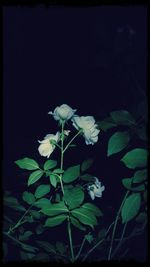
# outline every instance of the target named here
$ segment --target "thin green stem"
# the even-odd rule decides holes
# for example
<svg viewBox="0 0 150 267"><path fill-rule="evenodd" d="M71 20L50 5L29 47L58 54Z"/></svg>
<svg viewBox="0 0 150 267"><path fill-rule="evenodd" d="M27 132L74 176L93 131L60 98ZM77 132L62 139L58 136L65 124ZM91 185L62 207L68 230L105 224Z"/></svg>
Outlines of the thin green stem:
<svg viewBox="0 0 150 267"><path fill-rule="evenodd" d="M112 259L111 258L111 254L114 240L115 234L116 229L120 213L122 209L122 207L129 193L129 191L127 191L122 202L117 214L115 221L113 230L112 235L110 247L108 256L108 260Z"/></svg>
<svg viewBox="0 0 150 267"><path fill-rule="evenodd" d="M62 125L61 131L61 161L60 166L61 170L63 170L63 166L64 156L64 150L63 152L64 148L64 124L66 123L62 122L62 123L61 127ZM64 195L64 190L62 180L62 175L61 173L59 177L60 181L61 187L63 195Z"/></svg>
<svg viewBox="0 0 150 267"><path fill-rule="evenodd" d="M83 247L86 240L86 236L84 236L81 246L77 255L75 258L76 261L79 257L81 253Z"/></svg>
<svg viewBox="0 0 150 267"><path fill-rule="evenodd" d="M71 257L71 261L74 262L74 256L73 245L72 240L71 227L70 220L68 217L68 232L70 245Z"/></svg>
<svg viewBox="0 0 150 267"><path fill-rule="evenodd" d="M80 133L81 135L82 130L78 131L76 135L72 138L66 146L63 151L64 153L68 148L69 146Z"/></svg>
<svg viewBox="0 0 150 267"><path fill-rule="evenodd" d="M114 223L115 222L112 222L107 231L104 238L94 245L88 252L84 257L82 260L82 261L86 261L85 260L89 255L89 254L93 252L95 248L96 249L102 242L104 242L107 235L111 228Z"/></svg>
<svg viewBox="0 0 150 267"><path fill-rule="evenodd" d="M117 246L112 255L112 259L120 247L122 243L126 229L127 225L127 222L126 222L123 228L122 234L119 242Z"/></svg>
<svg viewBox="0 0 150 267"><path fill-rule="evenodd" d="M13 231L17 228L22 224L24 223L25 221L22 223L22 221L26 215L32 207L34 204L33 202L32 205L30 205L28 209L27 209L23 215L15 225L14 227L10 228L10 231L9 229L8 234Z"/></svg>
<svg viewBox="0 0 150 267"><path fill-rule="evenodd" d="M2 233L5 235L20 245L26 245L24 243L11 236L9 233L5 232Z"/></svg>

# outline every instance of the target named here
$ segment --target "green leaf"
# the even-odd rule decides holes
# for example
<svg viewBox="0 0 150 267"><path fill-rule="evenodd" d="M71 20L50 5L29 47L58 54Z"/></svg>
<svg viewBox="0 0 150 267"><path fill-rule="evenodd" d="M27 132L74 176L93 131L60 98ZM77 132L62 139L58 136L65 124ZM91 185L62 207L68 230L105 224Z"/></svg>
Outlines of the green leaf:
<svg viewBox="0 0 150 267"><path fill-rule="evenodd" d="M35 199L34 195L32 193L25 191L24 191L22 196L23 200L29 204L30 205L34 203Z"/></svg>
<svg viewBox="0 0 150 267"><path fill-rule="evenodd" d="M50 191L50 185L46 185L42 184L44 185L39 185L36 190L34 195L35 195L36 198L40 198L49 193Z"/></svg>
<svg viewBox="0 0 150 267"><path fill-rule="evenodd" d="M37 235L38 235L42 234L45 230L45 229L42 224L40 224L36 227L35 231Z"/></svg>
<svg viewBox="0 0 150 267"><path fill-rule="evenodd" d="M57 184L57 180L55 175L51 174L50 175L50 182L52 185L52 186L56 188Z"/></svg>
<svg viewBox="0 0 150 267"><path fill-rule="evenodd" d="M18 200L14 197L6 196L4 196L4 205L8 206L9 207L18 211L22 212L26 211L26 210L23 206L19 204Z"/></svg>
<svg viewBox="0 0 150 267"><path fill-rule="evenodd" d="M136 123L135 120L129 112L125 110L118 110L120 111L115 111L110 113L110 115L114 122L118 125L125 125L129 126L134 124Z"/></svg>
<svg viewBox="0 0 150 267"><path fill-rule="evenodd" d="M55 202L60 202L61 201L60 194L58 193L56 193Z"/></svg>
<svg viewBox="0 0 150 267"><path fill-rule="evenodd" d="M62 255L64 255L64 254L66 251L66 246L61 242L57 241L56 244L56 248L58 252Z"/></svg>
<svg viewBox="0 0 150 267"><path fill-rule="evenodd" d="M46 221L44 226L51 227L57 226L58 225L62 223L67 217L67 215L62 215L64 214L60 215L59 215L55 217L48 218Z"/></svg>
<svg viewBox="0 0 150 267"><path fill-rule="evenodd" d="M90 159L84 160L81 166L81 171L83 172L90 168L92 165L94 161L91 157Z"/></svg>
<svg viewBox="0 0 150 267"><path fill-rule="evenodd" d="M93 237L91 234L86 234L88 235L85 235L86 240L91 244L94 238Z"/></svg>
<svg viewBox="0 0 150 267"><path fill-rule="evenodd" d="M33 218L38 219L40 219L41 215L38 211L37 211L31 210L33 211L30 211L31 216L33 216Z"/></svg>
<svg viewBox="0 0 150 267"><path fill-rule="evenodd" d="M103 216L103 215L101 211L98 207L93 204L89 203L86 203L82 205L82 208L86 210L91 212L92 213L96 216Z"/></svg>
<svg viewBox="0 0 150 267"><path fill-rule="evenodd" d="M127 198L125 201L121 211L122 221L123 224L128 222L134 218L138 213L140 209L141 205L141 198L140 193L134 193L132 194L128 197Z"/></svg>
<svg viewBox="0 0 150 267"><path fill-rule="evenodd" d="M143 170L136 171L133 178L133 182L136 183L140 183L146 180L147 178L147 169L143 169Z"/></svg>
<svg viewBox="0 0 150 267"><path fill-rule="evenodd" d="M107 130L117 126L117 124L115 124L113 120L109 117L105 118L104 120L97 122L98 128L104 131L108 131Z"/></svg>
<svg viewBox="0 0 150 267"><path fill-rule="evenodd" d="M15 162L19 167L23 169L32 170L39 169L39 167L38 163L34 160L30 158L27 157L16 161Z"/></svg>
<svg viewBox="0 0 150 267"><path fill-rule="evenodd" d="M84 175L79 176L82 180L87 181L94 182L95 181L95 177L94 179L93 175L88 174L84 174Z"/></svg>
<svg viewBox="0 0 150 267"><path fill-rule="evenodd" d="M56 251L56 250L54 246L48 242L46 241L36 241L39 246L43 248L46 252L50 253L54 253L55 255Z"/></svg>
<svg viewBox="0 0 150 267"><path fill-rule="evenodd" d="M34 252L39 249L35 247L30 245L24 244L21 245L22 249L26 250L30 252Z"/></svg>
<svg viewBox="0 0 150 267"><path fill-rule="evenodd" d="M24 234L19 236L19 240L22 241L27 241L32 234L33 236L33 232L31 231L27 231L25 232L24 233Z"/></svg>
<svg viewBox="0 0 150 267"><path fill-rule="evenodd" d="M147 150L145 149L139 148L135 148L137 149L134 149L125 154L125 155L121 160L127 167L132 169L136 168L145 167L147 164Z"/></svg>
<svg viewBox="0 0 150 267"><path fill-rule="evenodd" d="M80 188L82 187L67 188L65 185L64 190L64 199L69 207L69 209L73 209L79 206L80 206L84 199L84 193L82 189Z"/></svg>
<svg viewBox="0 0 150 267"><path fill-rule="evenodd" d="M130 138L128 133L126 132L117 132L113 134L110 138L108 143L108 147L107 156L110 156L111 155L119 152L125 148L129 142Z"/></svg>
<svg viewBox="0 0 150 267"><path fill-rule="evenodd" d="M46 198L42 198L38 200L34 203L34 207L35 206L39 208L44 208L45 206L49 206L50 204L50 200Z"/></svg>
<svg viewBox="0 0 150 267"><path fill-rule="evenodd" d="M63 201L60 202L55 204L50 204L42 208L41 212L45 214L45 215L52 216L57 215L59 214L68 212L68 210Z"/></svg>
<svg viewBox="0 0 150 267"><path fill-rule="evenodd" d="M143 185L141 185L134 187L132 183L133 183L133 178L126 178L122 180L122 182L125 188L127 188L129 190L136 192L144 191L145 190L145 186Z"/></svg>
<svg viewBox="0 0 150 267"><path fill-rule="evenodd" d="M80 222L86 225L88 225L92 227L93 229L93 225L97 225L97 220L95 216L94 217L93 213L88 210L85 209L81 207L71 211L71 214L78 219L79 219Z"/></svg>
<svg viewBox="0 0 150 267"><path fill-rule="evenodd" d="M53 168L56 167L57 163L57 161L53 160L47 160L44 165L44 170L48 170Z"/></svg>
<svg viewBox="0 0 150 267"><path fill-rule="evenodd" d="M60 174L64 173L64 170L63 170L59 168L58 168L54 170L53 173Z"/></svg>
<svg viewBox="0 0 150 267"><path fill-rule="evenodd" d="M77 165L75 166L70 167L64 172L63 176L63 180L65 183L69 183L75 180L79 177L80 173L80 165Z"/></svg>
<svg viewBox="0 0 150 267"><path fill-rule="evenodd" d="M73 225L79 229L83 231L87 230L86 229L77 219L72 216L70 216L70 220Z"/></svg>
<svg viewBox="0 0 150 267"><path fill-rule="evenodd" d="M29 177L28 182L28 186L30 186L30 185L35 183L37 181L42 177L44 172L42 170L38 170L33 172L32 173Z"/></svg>

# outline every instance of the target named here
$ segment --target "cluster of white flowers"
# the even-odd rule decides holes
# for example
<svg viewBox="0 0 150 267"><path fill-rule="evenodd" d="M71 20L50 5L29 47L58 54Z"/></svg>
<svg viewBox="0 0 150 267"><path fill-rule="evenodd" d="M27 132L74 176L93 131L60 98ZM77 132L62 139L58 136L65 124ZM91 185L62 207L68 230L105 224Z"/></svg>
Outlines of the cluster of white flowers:
<svg viewBox="0 0 150 267"><path fill-rule="evenodd" d="M100 130L97 129L97 125L93 116L81 116L75 115L76 109L72 109L71 107L66 104L62 104L61 106L55 108L53 113L52 111L48 112L48 114L52 115L56 121L60 121L60 123L64 123L70 119L71 119L72 122L74 127L78 130L82 130L83 135L85 139L85 143L88 145L92 144L93 146L98 140L98 135L100 131ZM45 136L44 140L40 141L39 140L40 145L38 149L41 156L43 156L49 158L49 157L55 148L54 140L57 144L60 140L60 133L58 132L57 131L56 135L52 134L49 134ZM64 135L68 136L70 132L69 130L64 130Z"/></svg>
<svg viewBox="0 0 150 267"><path fill-rule="evenodd" d="M99 181L97 177L93 177L95 178L95 183L89 186L88 187L88 191L91 198L93 201L95 198L96 197L102 197L102 193L105 189L105 186L101 186L101 182Z"/></svg>

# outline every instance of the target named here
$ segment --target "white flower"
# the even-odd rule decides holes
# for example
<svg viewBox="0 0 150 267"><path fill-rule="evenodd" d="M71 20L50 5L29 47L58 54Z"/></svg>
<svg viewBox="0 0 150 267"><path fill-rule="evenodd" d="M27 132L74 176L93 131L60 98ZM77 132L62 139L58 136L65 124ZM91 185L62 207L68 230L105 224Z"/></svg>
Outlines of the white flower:
<svg viewBox="0 0 150 267"><path fill-rule="evenodd" d="M43 156L49 158L51 154L54 150L55 148L55 144L54 146L53 142L58 142L60 138L60 133L58 132L57 131L56 135L52 134L49 134L44 137L44 140L40 141L37 141L40 143L40 147L39 145L38 150L41 156Z"/></svg>
<svg viewBox="0 0 150 267"><path fill-rule="evenodd" d="M57 120L62 120L66 121L70 119L74 114L76 111L76 110L71 108L71 107L66 104L62 104L61 106L55 108L54 112L51 111L47 113L53 115L54 119Z"/></svg>
<svg viewBox="0 0 150 267"><path fill-rule="evenodd" d="M93 116L84 116L78 117L80 116L74 116L72 119L73 125L76 129L80 130L81 129L83 130L84 138L85 136L85 141L87 145L91 144L94 145L98 140L98 135L100 131L100 130L97 129L97 125L95 124L95 120Z"/></svg>
<svg viewBox="0 0 150 267"><path fill-rule="evenodd" d="M64 135L69 136L69 135L71 131L69 130L64 130Z"/></svg>
<svg viewBox="0 0 150 267"><path fill-rule="evenodd" d="M99 179L95 177L95 183L89 186L88 187L88 191L90 195L92 200L96 199L94 198L97 197L102 197L102 193L105 189L105 186L101 186L101 182L98 180Z"/></svg>

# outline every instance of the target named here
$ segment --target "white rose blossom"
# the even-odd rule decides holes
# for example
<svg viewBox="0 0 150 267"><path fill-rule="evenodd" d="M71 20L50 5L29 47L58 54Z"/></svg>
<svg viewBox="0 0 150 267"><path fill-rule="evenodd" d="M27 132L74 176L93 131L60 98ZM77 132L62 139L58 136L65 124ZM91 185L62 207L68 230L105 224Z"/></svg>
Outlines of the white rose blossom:
<svg viewBox="0 0 150 267"><path fill-rule="evenodd" d="M105 186L101 186L101 182L98 180L99 179L95 177L95 183L89 186L88 187L88 191L91 198L93 201L95 198L96 197L102 197L102 193L105 189Z"/></svg>
<svg viewBox="0 0 150 267"><path fill-rule="evenodd" d="M58 132L54 135L55 134L48 134L43 138L45 139L41 141L37 141L40 143L40 147L39 145L38 150L41 156L43 156L49 158L52 153L54 150L56 146L53 143L53 141L58 142L60 139L60 132Z"/></svg>
<svg viewBox="0 0 150 267"><path fill-rule="evenodd" d="M79 130L82 129L84 137L85 137L85 141L87 145L91 144L94 145L98 140L98 135L100 131L100 130L97 129L97 124L95 124L95 120L93 116L82 116L80 117L76 115L72 118L73 125L75 128Z"/></svg>
<svg viewBox="0 0 150 267"><path fill-rule="evenodd" d="M76 111L76 109L72 109L71 107L66 104L62 104L61 106L55 108L53 113L52 111L51 111L47 113L53 115L54 119L57 120L62 120L66 121L72 118L72 117Z"/></svg>

